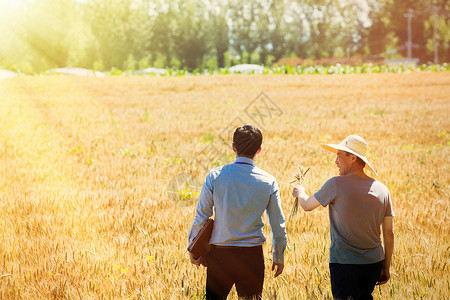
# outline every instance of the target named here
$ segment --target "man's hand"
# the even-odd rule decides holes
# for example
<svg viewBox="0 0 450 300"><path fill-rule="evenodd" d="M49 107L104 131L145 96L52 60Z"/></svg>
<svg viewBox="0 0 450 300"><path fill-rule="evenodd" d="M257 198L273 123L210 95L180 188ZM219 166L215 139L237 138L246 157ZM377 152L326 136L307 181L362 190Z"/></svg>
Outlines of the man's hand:
<svg viewBox="0 0 450 300"><path fill-rule="evenodd" d="M276 269L276 273L275 271L274 277L276 277L282 274L284 267L284 263L273 263L272 266L272 271Z"/></svg>
<svg viewBox="0 0 450 300"><path fill-rule="evenodd" d="M190 258L191 263L197 266L201 266L200 265L202 261L202 257L196 258L194 256L191 252L189 252Z"/></svg>
<svg viewBox="0 0 450 300"><path fill-rule="evenodd" d="M312 194L310 197L306 194L305 189L304 187L300 185L296 185L293 190L292 195L297 198L302 208L306 211L310 211L318 207L320 204L316 198Z"/></svg>
<svg viewBox="0 0 450 300"><path fill-rule="evenodd" d="M292 195L297 198L303 198L301 199L306 200L308 198L306 194L305 189L304 187L300 185L296 185L293 190Z"/></svg>
<svg viewBox="0 0 450 300"><path fill-rule="evenodd" d="M377 283L376 285L382 285L386 283L390 278L390 272L389 268L387 268L383 267L383 268Z"/></svg>

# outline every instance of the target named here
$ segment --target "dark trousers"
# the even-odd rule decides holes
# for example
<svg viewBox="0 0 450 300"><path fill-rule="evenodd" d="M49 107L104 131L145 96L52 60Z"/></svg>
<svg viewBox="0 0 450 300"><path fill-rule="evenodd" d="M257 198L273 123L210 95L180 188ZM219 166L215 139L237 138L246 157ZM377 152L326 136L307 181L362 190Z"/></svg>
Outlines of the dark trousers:
<svg viewBox="0 0 450 300"><path fill-rule="evenodd" d="M354 300L361 299L373 299L372 293L377 282L380 276L383 264L381 262L371 264L364 264L360 265L356 264L344 264L330 263L330 275L333 298L345 300L350 299Z"/></svg>
<svg viewBox="0 0 450 300"><path fill-rule="evenodd" d="M226 299L233 285L235 285L239 297L247 299L261 299L264 279L264 259L262 246L250 247L222 247L213 245L211 250L207 256L207 272L206 295L206 299Z"/></svg>

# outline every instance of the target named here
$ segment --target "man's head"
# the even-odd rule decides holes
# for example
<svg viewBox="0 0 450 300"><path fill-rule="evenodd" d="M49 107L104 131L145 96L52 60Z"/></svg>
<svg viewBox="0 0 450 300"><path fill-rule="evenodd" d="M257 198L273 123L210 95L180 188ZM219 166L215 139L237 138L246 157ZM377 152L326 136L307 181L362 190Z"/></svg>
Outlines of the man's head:
<svg viewBox="0 0 450 300"><path fill-rule="evenodd" d="M339 171L339 175L346 175L354 173L354 172L359 170L363 170L366 164L363 160L354 154L345 151L339 150L338 149L335 162L337 166Z"/></svg>
<svg viewBox="0 0 450 300"><path fill-rule="evenodd" d="M377 174L371 165L368 161L366 156L368 151L368 146L366 141L361 137L357 135L348 135L342 142L338 144L321 144L322 147L337 154L336 163L339 169L339 174L344 175L349 174L359 169L363 170L365 166L369 167L376 176Z"/></svg>
<svg viewBox="0 0 450 300"><path fill-rule="evenodd" d="M245 126L238 127L235 131L233 135L233 148L238 156L242 156L252 158L261 150L262 139L263 139L261 131L257 127L250 125L243 125Z"/></svg>

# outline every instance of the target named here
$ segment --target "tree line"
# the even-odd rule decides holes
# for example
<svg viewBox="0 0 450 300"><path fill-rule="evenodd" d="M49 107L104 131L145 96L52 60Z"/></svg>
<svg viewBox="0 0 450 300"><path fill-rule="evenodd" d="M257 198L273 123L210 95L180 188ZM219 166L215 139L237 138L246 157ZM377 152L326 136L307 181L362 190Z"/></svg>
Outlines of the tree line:
<svg viewBox="0 0 450 300"><path fill-rule="evenodd" d="M450 3L444 0L355 0L193 0L23 0L15 4L8 2L0 3L0 67L30 73L42 72L50 68L70 66L101 70L109 70L115 68L131 70L149 67L167 67L191 70L198 68L215 69L241 63L252 63L270 65L284 57L297 57L310 60L334 57L365 57L379 55L398 57L406 56L408 35L407 20L404 16L410 7L416 12L411 21L413 55L423 62L434 61L434 48L437 44L440 63L449 61L450 25L449 21Z"/></svg>

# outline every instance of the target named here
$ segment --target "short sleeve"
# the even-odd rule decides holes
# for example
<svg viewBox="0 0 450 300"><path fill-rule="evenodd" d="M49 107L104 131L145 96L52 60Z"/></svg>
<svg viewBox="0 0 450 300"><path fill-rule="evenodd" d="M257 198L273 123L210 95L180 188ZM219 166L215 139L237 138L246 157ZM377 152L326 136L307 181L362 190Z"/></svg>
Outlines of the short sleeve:
<svg viewBox="0 0 450 300"><path fill-rule="evenodd" d="M385 217L395 216L395 214L392 208L392 204L390 194L388 190L385 202L385 208L386 206L385 213Z"/></svg>
<svg viewBox="0 0 450 300"><path fill-rule="evenodd" d="M314 192L314 196L323 207L325 207L333 201L336 196L336 177L334 177L330 179L315 193Z"/></svg>

